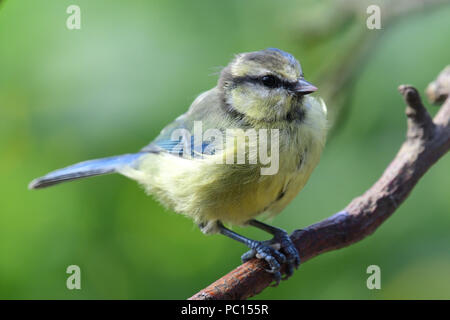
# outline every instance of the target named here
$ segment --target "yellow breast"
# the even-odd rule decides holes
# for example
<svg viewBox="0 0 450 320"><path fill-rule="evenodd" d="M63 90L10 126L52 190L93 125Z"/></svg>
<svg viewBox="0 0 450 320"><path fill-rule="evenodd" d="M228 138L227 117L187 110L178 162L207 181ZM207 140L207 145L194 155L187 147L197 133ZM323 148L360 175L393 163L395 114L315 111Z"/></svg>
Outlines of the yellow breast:
<svg viewBox="0 0 450 320"><path fill-rule="evenodd" d="M159 201L173 210L191 217L197 224L218 220L230 224L241 225L258 215L265 212L272 214L279 213L296 195L305 185L311 173L318 162L325 141L326 129L326 110L323 104L311 97L306 97L305 103L308 108L307 116L302 123L278 123L271 126L279 129L279 167L277 173L272 175L261 175L261 164L217 164L217 157L223 157L226 152L235 154L237 150L234 146L225 150L223 154L199 159L188 159L165 153L153 154L143 157L138 169L124 168L121 173L140 182L148 192L156 196Z"/></svg>

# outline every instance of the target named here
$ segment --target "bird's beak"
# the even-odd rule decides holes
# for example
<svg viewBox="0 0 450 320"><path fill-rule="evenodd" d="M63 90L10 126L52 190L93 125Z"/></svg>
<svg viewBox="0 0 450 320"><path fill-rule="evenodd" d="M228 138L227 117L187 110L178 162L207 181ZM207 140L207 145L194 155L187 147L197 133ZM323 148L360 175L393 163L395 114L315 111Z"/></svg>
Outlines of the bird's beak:
<svg viewBox="0 0 450 320"><path fill-rule="evenodd" d="M297 93L305 94L303 95L309 94L316 91L318 88L313 85L309 82L301 78L301 80L300 78L296 84L295 83L294 90Z"/></svg>

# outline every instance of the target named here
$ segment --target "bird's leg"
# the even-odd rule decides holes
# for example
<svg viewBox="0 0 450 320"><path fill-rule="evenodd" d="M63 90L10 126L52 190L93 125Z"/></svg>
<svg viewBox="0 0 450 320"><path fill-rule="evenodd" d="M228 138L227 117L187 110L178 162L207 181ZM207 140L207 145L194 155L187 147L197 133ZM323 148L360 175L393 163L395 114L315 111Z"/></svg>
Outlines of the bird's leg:
<svg viewBox="0 0 450 320"><path fill-rule="evenodd" d="M268 245L276 248L287 258L286 262L287 267L285 280L286 279L291 276L296 268L300 265L300 259L299 254L295 246L292 242L288 234L285 230L271 226L253 219L248 222L249 226L250 225L265 231L273 235L274 236L271 240L263 242ZM252 249L242 255L242 259L244 262L249 260L255 257L260 258L259 253Z"/></svg>
<svg viewBox="0 0 450 320"><path fill-rule="evenodd" d="M269 265L270 269L266 269L266 271L273 274L277 285L278 285L281 279L281 274L280 269L282 264L286 262L286 256L271 246L265 241L258 241L247 238L227 228L221 223L217 221L217 225L220 233L230 238L240 242L244 244L250 248L250 252L255 252L254 256L257 255L259 259L264 259Z"/></svg>

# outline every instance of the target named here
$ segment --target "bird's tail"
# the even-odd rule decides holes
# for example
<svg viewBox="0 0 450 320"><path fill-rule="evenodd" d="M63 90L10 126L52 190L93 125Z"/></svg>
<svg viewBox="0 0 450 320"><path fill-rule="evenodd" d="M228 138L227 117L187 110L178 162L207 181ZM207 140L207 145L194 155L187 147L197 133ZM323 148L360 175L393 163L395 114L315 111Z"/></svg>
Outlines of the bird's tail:
<svg viewBox="0 0 450 320"><path fill-rule="evenodd" d="M29 189L36 189L51 186L63 182L93 176L117 172L118 169L124 166L136 167L138 163L139 158L147 153L140 152L142 153L127 154L105 158L84 161L71 166L53 171L42 177L32 180L29 185Z"/></svg>

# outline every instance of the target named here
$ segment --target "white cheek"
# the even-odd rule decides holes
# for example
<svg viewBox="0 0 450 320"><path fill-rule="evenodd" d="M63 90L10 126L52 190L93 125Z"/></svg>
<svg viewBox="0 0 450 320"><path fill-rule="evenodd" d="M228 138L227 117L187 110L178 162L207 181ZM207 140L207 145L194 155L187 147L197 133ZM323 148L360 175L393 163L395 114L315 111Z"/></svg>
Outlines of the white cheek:
<svg viewBox="0 0 450 320"><path fill-rule="evenodd" d="M241 112L248 112L254 116L254 113L260 114L260 112L266 113L266 116L280 119L284 117L287 111L288 100L286 94L282 88L275 89L271 89L255 84L249 84L239 90L232 93L227 99L227 103L228 103Z"/></svg>
<svg viewBox="0 0 450 320"><path fill-rule="evenodd" d="M247 87L245 91L244 92L244 96L242 100L241 98L241 103L244 107L249 108L257 106L261 107L260 104L263 103L271 98L271 94L270 90L267 89L258 85L252 85L248 87Z"/></svg>
<svg viewBox="0 0 450 320"><path fill-rule="evenodd" d="M252 95L256 97L254 98L260 99L258 100L264 99L264 100L269 98L271 94L270 90L260 85L252 84L254 85L252 85L248 87L248 91L249 95Z"/></svg>

